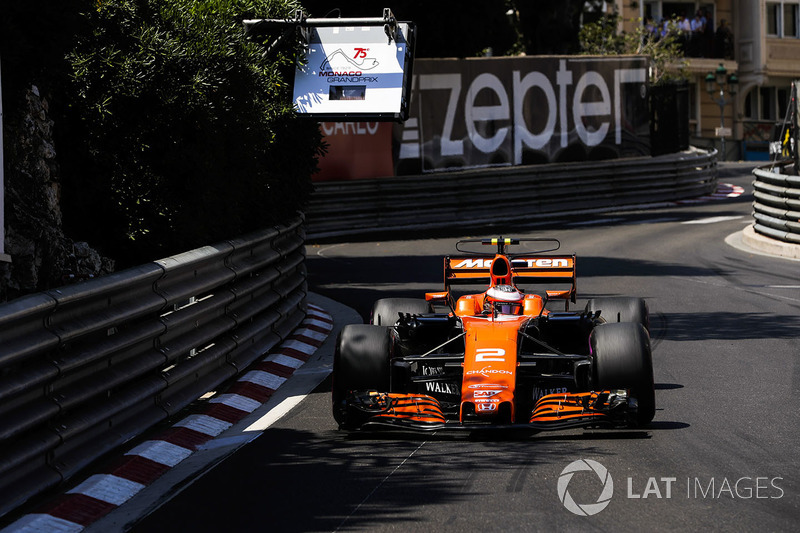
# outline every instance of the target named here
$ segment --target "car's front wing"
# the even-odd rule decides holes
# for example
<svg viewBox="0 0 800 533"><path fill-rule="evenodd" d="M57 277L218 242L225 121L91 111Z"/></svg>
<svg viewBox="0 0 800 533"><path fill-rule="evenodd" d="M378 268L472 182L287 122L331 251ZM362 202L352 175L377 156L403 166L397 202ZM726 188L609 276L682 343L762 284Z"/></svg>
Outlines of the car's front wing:
<svg viewBox="0 0 800 533"><path fill-rule="evenodd" d="M445 429L471 430L485 428L526 428L536 430L554 430L580 427L629 426L635 418L636 402L623 391L608 391L552 394L541 397L536 403L527 422L510 424L494 424L483 421L467 421L448 420L439 401L431 396L418 394L384 393L373 391L362 391L351 394L347 400L347 423L342 425L348 429L405 429L423 431L433 431Z"/></svg>

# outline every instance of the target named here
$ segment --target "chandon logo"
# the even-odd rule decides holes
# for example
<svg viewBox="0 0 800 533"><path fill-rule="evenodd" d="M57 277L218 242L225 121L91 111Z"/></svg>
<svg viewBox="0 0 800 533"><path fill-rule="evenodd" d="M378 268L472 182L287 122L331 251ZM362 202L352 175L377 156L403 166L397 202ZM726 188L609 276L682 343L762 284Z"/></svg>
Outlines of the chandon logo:
<svg viewBox="0 0 800 533"><path fill-rule="evenodd" d="M510 375L514 374L510 371L502 369L493 369L490 365L479 370L472 370L467 372L466 375L483 375L484 377L488 377L491 375Z"/></svg>
<svg viewBox="0 0 800 533"><path fill-rule="evenodd" d="M610 474L604 466L597 462L589 459L575 461L569 464L561 473L558 480L557 489L560 500L567 510L577 515L584 516L589 516L597 514L607 507L613 495L613 480ZM603 485L602 490L595 503L579 504L575 502L567 489L570 482L574 474L579 471L593 471L598 477Z"/></svg>

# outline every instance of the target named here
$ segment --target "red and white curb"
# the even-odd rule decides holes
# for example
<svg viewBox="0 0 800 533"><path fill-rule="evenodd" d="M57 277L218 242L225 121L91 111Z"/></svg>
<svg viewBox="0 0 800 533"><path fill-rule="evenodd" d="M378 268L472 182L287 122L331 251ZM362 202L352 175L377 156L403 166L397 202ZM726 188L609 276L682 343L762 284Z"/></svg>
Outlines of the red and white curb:
<svg viewBox="0 0 800 533"><path fill-rule="evenodd" d="M740 186L724 183L718 183L716 190L712 194L696 198L676 201L675 203L680 205L704 203L709 201L722 200L739 197L745 192L744 188Z"/></svg>
<svg viewBox="0 0 800 533"><path fill-rule="evenodd" d="M127 501L170 469L188 457L201 446L216 437L264 404L282 384L315 353L331 332L333 325L331 317L320 307L309 305L307 317L291 336L239 378L225 393L210 399L200 412L188 416L155 438L144 442L131 449L102 473L95 474L36 512L24 516L4 529L2 533L33 532L79 532Z"/></svg>

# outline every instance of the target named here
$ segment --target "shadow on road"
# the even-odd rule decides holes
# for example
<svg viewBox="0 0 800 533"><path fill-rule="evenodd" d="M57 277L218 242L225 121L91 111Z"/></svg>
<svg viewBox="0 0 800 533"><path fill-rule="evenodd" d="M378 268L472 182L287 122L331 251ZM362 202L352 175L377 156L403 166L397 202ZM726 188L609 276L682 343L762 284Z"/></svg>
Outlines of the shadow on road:
<svg viewBox="0 0 800 533"><path fill-rule="evenodd" d="M718 311L698 313L666 313L660 314L666 326L660 334L660 340L684 341L721 340L774 339L795 339L800 338L800 316L791 315L787 316L781 316L770 313L736 312L731 311Z"/></svg>
<svg viewBox="0 0 800 533"><path fill-rule="evenodd" d="M527 498L554 497L554 480L541 478L542 472L551 472L554 477L578 456L600 459L618 454L602 442L614 441L634 443L650 439L650 430L575 430L555 433L451 436L443 435L351 434L336 430L332 417L314 418L317 428L301 429L275 427L206 474L200 483L189 485L165 507L148 516L134 527L134 532L173 531L308 531L367 530L390 523L401 531L416 527L428 516L425 511L479 502L499 491ZM318 406L329 403L327 390L317 390L312 401Z"/></svg>

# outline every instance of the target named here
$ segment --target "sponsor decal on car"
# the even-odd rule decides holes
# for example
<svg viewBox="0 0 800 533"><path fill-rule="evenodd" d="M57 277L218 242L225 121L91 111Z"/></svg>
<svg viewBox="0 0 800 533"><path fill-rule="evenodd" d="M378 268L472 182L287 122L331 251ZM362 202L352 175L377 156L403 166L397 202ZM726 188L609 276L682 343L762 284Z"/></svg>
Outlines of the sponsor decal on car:
<svg viewBox="0 0 800 533"><path fill-rule="evenodd" d="M501 362L505 361L505 350L500 348L480 348L476 350L475 361L480 362Z"/></svg>
<svg viewBox="0 0 800 533"><path fill-rule="evenodd" d="M514 374L510 371L501 369L493 369L490 365L479 370L473 370L466 373L468 375L481 375L488 378L492 375L510 375Z"/></svg>
<svg viewBox="0 0 800 533"><path fill-rule="evenodd" d="M456 383L450 382L426 382L425 385L426 392L446 394L453 395L460 395L459 387Z"/></svg>
<svg viewBox="0 0 800 533"><path fill-rule="evenodd" d="M421 368L423 376L431 376L440 375L444 373L444 367L438 366L422 366Z"/></svg>
<svg viewBox="0 0 800 533"><path fill-rule="evenodd" d="M521 266L531 268L569 268L569 260L561 258L555 258L551 259L545 258L515 259L511 261L512 266L518 267ZM494 259L487 259L480 258L476 259L465 259L451 267L455 269L475 269L490 268Z"/></svg>
<svg viewBox="0 0 800 533"><path fill-rule="evenodd" d="M533 393L532 397L534 401L538 400L544 396L551 394L561 394L568 393L569 389L566 387L562 387L542 388L536 385L533 389Z"/></svg>

